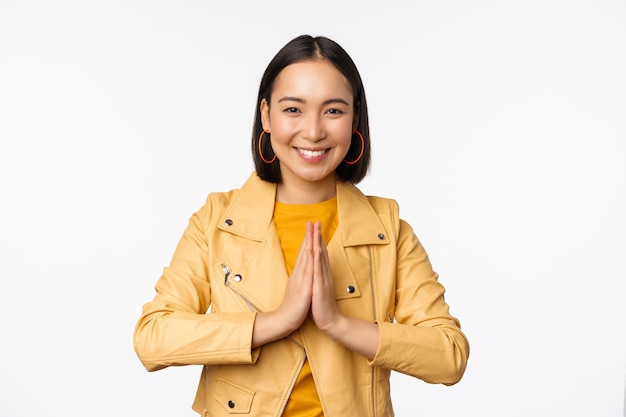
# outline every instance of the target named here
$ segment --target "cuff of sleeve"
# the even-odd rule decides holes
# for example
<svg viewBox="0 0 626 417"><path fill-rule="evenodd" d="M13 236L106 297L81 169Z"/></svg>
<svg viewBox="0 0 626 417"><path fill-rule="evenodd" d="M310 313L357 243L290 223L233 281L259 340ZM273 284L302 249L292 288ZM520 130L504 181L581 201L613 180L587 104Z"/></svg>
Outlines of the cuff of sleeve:
<svg viewBox="0 0 626 417"><path fill-rule="evenodd" d="M225 328L221 335L222 339L232 341L230 346L222 345L223 349L211 351L216 357L220 364L246 364L255 363L259 355L258 349L252 349L252 336L256 314L257 313L252 312L228 313L228 321L221 323ZM213 364L210 362L204 364Z"/></svg>
<svg viewBox="0 0 626 417"><path fill-rule="evenodd" d="M254 364L256 363L259 357L261 349L261 347L258 347L254 349L252 349L252 336L257 313L256 312L253 314L252 321L252 327L251 325L248 341L249 350L251 350L251 363Z"/></svg>
<svg viewBox="0 0 626 417"><path fill-rule="evenodd" d="M389 347L391 344L392 334L390 326L393 325L390 323L377 321L375 321L379 328L379 341L377 350L375 355L372 360L368 360L368 364L371 366L379 366L384 367L386 362L385 355L386 357L386 353L390 351Z"/></svg>

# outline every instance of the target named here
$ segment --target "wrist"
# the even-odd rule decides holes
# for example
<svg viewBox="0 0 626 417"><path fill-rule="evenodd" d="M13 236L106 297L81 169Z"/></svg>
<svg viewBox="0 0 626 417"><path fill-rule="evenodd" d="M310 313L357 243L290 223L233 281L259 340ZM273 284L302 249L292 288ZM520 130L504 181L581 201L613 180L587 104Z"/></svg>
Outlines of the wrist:
<svg viewBox="0 0 626 417"><path fill-rule="evenodd" d="M280 334L280 338L284 337L290 334L299 328L300 323L295 322L292 317L279 309L266 313L270 319L272 324L273 324L273 328L276 333Z"/></svg>
<svg viewBox="0 0 626 417"><path fill-rule="evenodd" d="M282 338L294 331L290 329L288 322L284 321L276 311L270 312L257 312L253 332L253 347L258 347L265 344Z"/></svg>
<svg viewBox="0 0 626 417"><path fill-rule="evenodd" d="M346 335L349 330L350 325L349 322L349 317L339 314L332 324L322 331L332 340L337 341L341 341L342 336Z"/></svg>

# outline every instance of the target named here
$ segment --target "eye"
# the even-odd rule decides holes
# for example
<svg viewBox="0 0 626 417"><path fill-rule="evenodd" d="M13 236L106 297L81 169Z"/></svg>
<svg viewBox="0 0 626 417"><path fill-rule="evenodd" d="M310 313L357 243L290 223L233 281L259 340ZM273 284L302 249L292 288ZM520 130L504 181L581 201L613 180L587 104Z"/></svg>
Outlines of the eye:
<svg viewBox="0 0 626 417"><path fill-rule="evenodd" d="M295 107L289 107L283 110L283 111L287 113L298 113L299 111L299 109Z"/></svg>
<svg viewBox="0 0 626 417"><path fill-rule="evenodd" d="M340 115L345 113L342 110L334 108L327 110L327 113L333 115Z"/></svg>

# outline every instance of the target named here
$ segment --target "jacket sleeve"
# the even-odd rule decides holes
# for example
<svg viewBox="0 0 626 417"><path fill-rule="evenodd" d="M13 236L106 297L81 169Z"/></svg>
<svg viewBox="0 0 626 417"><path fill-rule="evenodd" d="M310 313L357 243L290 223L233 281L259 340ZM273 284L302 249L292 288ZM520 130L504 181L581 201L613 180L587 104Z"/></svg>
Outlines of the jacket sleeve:
<svg viewBox="0 0 626 417"><path fill-rule="evenodd" d="M395 321L379 321L380 339L378 351L371 363L416 377L430 383L440 383L451 385L459 381L465 370L469 354L469 343L460 328L459 321L450 315L449 307L444 298L445 289L438 281L438 276L433 270L427 254L410 226L405 222L400 220L398 224L397 262L395 298Z"/></svg>
<svg viewBox="0 0 626 417"><path fill-rule="evenodd" d="M259 351L252 351L251 344L255 313L251 312L233 313L206 313L211 303L211 289L208 264L207 232L212 214L210 196L205 206L193 215L177 246L169 267L165 268L155 287L156 293L154 299L143 306L143 311L134 329L134 349L147 370L154 371L170 366L197 364L235 364L255 362Z"/></svg>

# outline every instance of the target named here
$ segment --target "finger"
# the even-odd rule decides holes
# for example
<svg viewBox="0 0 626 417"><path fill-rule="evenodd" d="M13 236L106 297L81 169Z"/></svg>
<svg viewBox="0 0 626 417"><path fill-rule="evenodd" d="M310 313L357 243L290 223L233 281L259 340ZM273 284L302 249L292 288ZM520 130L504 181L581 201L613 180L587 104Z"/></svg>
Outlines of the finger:
<svg viewBox="0 0 626 417"><path fill-rule="evenodd" d="M316 229L317 233L315 237L315 241L317 245L315 249L315 253L318 257L315 262L319 265L319 272L324 280L325 282L331 280L330 269L330 263L326 246L323 237L321 230L321 223L317 222L316 225Z"/></svg>
<svg viewBox="0 0 626 417"><path fill-rule="evenodd" d="M331 279L330 261L328 251L326 246L322 240L321 251L321 263L325 274L328 279Z"/></svg>
<svg viewBox="0 0 626 417"><path fill-rule="evenodd" d="M326 247L321 232L321 225L317 223L317 232L315 237L316 247L314 251L314 280L315 278L314 284L317 285L317 295L322 299L326 299L334 296L332 277L331 275Z"/></svg>
<svg viewBox="0 0 626 417"><path fill-rule="evenodd" d="M311 249L313 249L314 239L314 231L315 227L314 226L311 222L307 222L306 224L307 230L307 236L309 241L311 245Z"/></svg>
<svg viewBox="0 0 626 417"><path fill-rule="evenodd" d="M305 226L305 233L302 241L301 246L295 261L293 270L294 272L300 268L306 263L305 259L307 259L313 249L311 249L312 241L310 234L310 224L308 221Z"/></svg>
<svg viewBox="0 0 626 417"><path fill-rule="evenodd" d="M323 242L322 243L321 228L321 222L316 222L313 226L313 253L314 273L318 275L324 272L321 268L321 258Z"/></svg>
<svg viewBox="0 0 626 417"><path fill-rule="evenodd" d="M307 278L312 278L313 270L313 247L314 243L313 236L313 226L311 222L307 222L306 224L305 243L306 241L305 252L305 259L304 272Z"/></svg>

